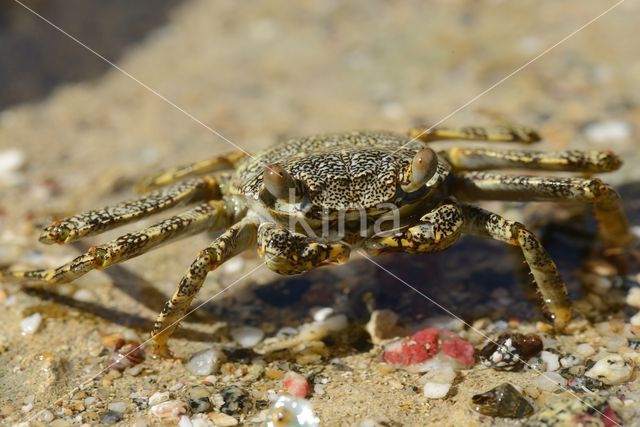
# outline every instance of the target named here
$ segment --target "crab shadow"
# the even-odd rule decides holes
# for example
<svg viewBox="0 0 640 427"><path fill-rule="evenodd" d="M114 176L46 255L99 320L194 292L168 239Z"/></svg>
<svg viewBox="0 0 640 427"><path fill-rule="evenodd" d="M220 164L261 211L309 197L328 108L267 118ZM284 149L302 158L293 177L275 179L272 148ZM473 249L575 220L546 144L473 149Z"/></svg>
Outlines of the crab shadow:
<svg viewBox="0 0 640 427"><path fill-rule="evenodd" d="M320 268L303 275L283 276L253 288L253 298L232 302L212 302L202 307L189 319L189 323L210 324L224 320L232 327L250 324L259 325L266 321L275 328L298 325L312 320L310 313L314 307L332 307L348 316L356 326L345 353L365 351L372 346L363 328L373 309L391 309L399 315L402 323L411 328L420 327L427 320L439 317L457 317L469 323L480 318L501 319L544 320L540 301L519 250L499 242L467 236L444 252L421 255L397 254L382 256L375 259L379 266L359 256L343 266ZM554 260L567 284L571 299L577 300L584 292L577 273L593 253L596 236L596 222L590 214L567 220L543 222L535 231ZM153 326L153 319L96 303L84 302L41 290L32 289L39 297L81 310L114 323L148 333ZM155 312L159 312L167 297L141 276L121 264L104 270L116 286L131 298ZM620 189L631 224L640 224L640 182L625 184ZM182 325L173 336L197 342L210 342L216 339L214 333ZM552 217L553 206L538 212L544 214L546 209ZM341 352L345 352L345 342L341 342ZM639 271L638 265L633 265L633 271Z"/></svg>

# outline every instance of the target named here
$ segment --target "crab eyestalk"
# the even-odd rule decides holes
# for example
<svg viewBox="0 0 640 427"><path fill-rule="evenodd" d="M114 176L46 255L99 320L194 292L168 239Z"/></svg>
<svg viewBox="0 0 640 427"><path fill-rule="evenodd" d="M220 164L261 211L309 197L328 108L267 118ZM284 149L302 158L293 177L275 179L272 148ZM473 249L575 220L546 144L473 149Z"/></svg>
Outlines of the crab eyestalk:
<svg viewBox="0 0 640 427"><path fill-rule="evenodd" d="M290 203L300 201L303 196L303 192L301 182L292 177L283 167L277 164L273 164L266 167L263 176L263 181L265 189L276 198Z"/></svg>
<svg viewBox="0 0 640 427"><path fill-rule="evenodd" d="M406 192L412 192L417 190L424 186L435 174L437 172L438 162L437 154L431 148L423 148L415 154L408 172L408 178L406 184L401 185L402 190Z"/></svg>

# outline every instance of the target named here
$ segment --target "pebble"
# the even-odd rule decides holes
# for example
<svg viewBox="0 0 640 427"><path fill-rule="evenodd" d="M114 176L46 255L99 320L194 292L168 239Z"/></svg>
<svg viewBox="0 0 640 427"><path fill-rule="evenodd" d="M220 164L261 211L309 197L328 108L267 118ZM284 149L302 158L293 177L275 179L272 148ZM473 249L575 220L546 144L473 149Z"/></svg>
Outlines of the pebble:
<svg viewBox="0 0 640 427"><path fill-rule="evenodd" d="M123 371L126 369L144 362L146 356L143 348L138 341L125 341L124 339L120 339L115 345L115 349L108 360L108 367L119 371Z"/></svg>
<svg viewBox="0 0 640 427"><path fill-rule="evenodd" d="M169 400L170 396L169 392L157 392L150 396L150 397L148 401L149 406L157 405L158 404Z"/></svg>
<svg viewBox="0 0 640 427"><path fill-rule="evenodd" d="M26 156L23 151L15 148L0 151L0 182L9 185L14 185L22 181L18 172L26 163Z"/></svg>
<svg viewBox="0 0 640 427"><path fill-rule="evenodd" d="M546 365L546 371L557 371L560 367L559 357L557 354L547 351L542 351L539 356Z"/></svg>
<svg viewBox="0 0 640 427"><path fill-rule="evenodd" d="M600 426L607 427L622 426L623 422L620 418L607 402L608 398L606 396L592 395L587 395L572 399L557 399L552 402L550 406L543 408L527 420L527 427L570 426L582 425L583 426Z"/></svg>
<svg viewBox="0 0 640 427"><path fill-rule="evenodd" d="M370 319L365 327L371 338L373 344L379 344L385 340L394 337L394 333L397 329L396 325L399 318L397 314L390 310L374 310L371 314Z"/></svg>
<svg viewBox="0 0 640 427"><path fill-rule="evenodd" d="M640 308L640 287L635 286L631 288L628 293L625 300L627 304L636 308Z"/></svg>
<svg viewBox="0 0 640 427"><path fill-rule="evenodd" d="M472 396L472 402L476 411L485 415L496 417L515 418L522 418L530 416L534 411L533 407L514 386L508 383L504 383L484 393Z"/></svg>
<svg viewBox="0 0 640 427"><path fill-rule="evenodd" d="M285 390L291 395L298 398L303 398L307 396L310 392L311 387L309 383L305 377L293 371L290 371L285 374L282 382Z"/></svg>
<svg viewBox="0 0 640 427"><path fill-rule="evenodd" d="M212 413L208 415L208 416L211 421L218 427L229 427L239 425L238 420L231 416L224 413Z"/></svg>
<svg viewBox="0 0 640 427"><path fill-rule="evenodd" d="M536 377L531 381L531 385L537 388L542 390L551 392L555 390L560 387L565 387L567 384L567 380L558 373L556 372L544 372Z"/></svg>
<svg viewBox="0 0 640 427"><path fill-rule="evenodd" d="M613 142L620 142L628 140L631 136L632 132L632 128L630 124L621 120L604 120L591 123L585 126L584 130L583 130L586 137L592 143L601 145L605 144L609 144Z"/></svg>
<svg viewBox="0 0 640 427"><path fill-rule="evenodd" d="M582 375L575 375L577 376L570 377L567 382L567 385L571 390L581 392L593 392L604 389L606 386L603 382L597 379L589 377Z"/></svg>
<svg viewBox="0 0 640 427"><path fill-rule="evenodd" d="M432 399L438 399L446 397L452 385L451 383L447 383L443 384L440 383L426 382L423 387L423 393L425 397Z"/></svg>
<svg viewBox="0 0 640 427"><path fill-rule="evenodd" d="M208 376L215 372L217 372L225 358L224 354L220 351L216 349L207 349L194 354L186 364L186 368L193 374L201 376Z"/></svg>
<svg viewBox="0 0 640 427"><path fill-rule="evenodd" d="M40 414L40 419L45 422L48 423L49 423L54 420L55 416L54 415L51 411L44 409Z"/></svg>
<svg viewBox="0 0 640 427"><path fill-rule="evenodd" d="M342 314L338 314L327 318L321 322L329 331L333 332L337 332L345 329L348 325L348 319L346 315Z"/></svg>
<svg viewBox="0 0 640 427"><path fill-rule="evenodd" d="M164 402L151 406L150 410L152 414L159 418L177 418L181 415L187 413L187 403L177 400L169 400Z"/></svg>
<svg viewBox="0 0 640 427"><path fill-rule="evenodd" d="M112 425L117 423L123 419L123 417L122 413L110 410L107 410L100 418L100 423L108 425Z"/></svg>
<svg viewBox="0 0 640 427"><path fill-rule="evenodd" d="M35 313L23 319L20 324L23 335L27 335L34 334L39 328L41 324L43 318L40 313Z"/></svg>
<svg viewBox="0 0 640 427"><path fill-rule="evenodd" d="M316 308L311 311L314 321L324 321L334 313L334 309L331 307L318 307L320 308Z"/></svg>
<svg viewBox="0 0 640 427"><path fill-rule="evenodd" d="M305 399L288 396L280 396L270 407L267 413L265 427L320 427L320 421L314 412L311 403Z"/></svg>
<svg viewBox="0 0 640 427"><path fill-rule="evenodd" d="M583 343L576 346L575 351L576 354L584 358L586 358L595 354L595 350L591 345L584 343Z"/></svg>
<svg viewBox="0 0 640 427"><path fill-rule="evenodd" d="M234 340L243 347L247 348L252 347L259 343L264 337L264 333L261 329L249 326L244 326L242 327L235 328L230 331L231 336Z"/></svg>
<svg viewBox="0 0 640 427"><path fill-rule="evenodd" d="M86 289L80 289L73 293L73 299L74 299L81 302L94 302L96 301L96 297L90 290Z"/></svg>
<svg viewBox="0 0 640 427"><path fill-rule="evenodd" d="M565 356L560 359L560 364L563 368L567 368L572 367L576 365L580 362L579 358L571 354Z"/></svg>
<svg viewBox="0 0 640 427"><path fill-rule="evenodd" d="M124 402L110 402L107 407L109 410L122 413L125 412L127 404Z"/></svg>
<svg viewBox="0 0 640 427"><path fill-rule="evenodd" d="M446 356L461 367L471 367L475 362L475 351L472 345L449 331L435 328L426 328L415 333L411 336L394 341L385 346L382 357L388 363L399 366L410 367L413 365L419 365L424 363L438 354Z"/></svg>
<svg viewBox="0 0 640 427"><path fill-rule="evenodd" d="M585 373L586 376L597 379L608 385L614 385L621 384L628 381L632 377L633 368L625 361L623 357L617 354L611 354L597 361L593 367Z"/></svg>
<svg viewBox="0 0 640 427"><path fill-rule="evenodd" d="M203 387L195 387L190 390L189 395L189 406L193 412L198 413L202 413L208 411L211 407L211 402L209 397L209 393L207 389Z"/></svg>
<svg viewBox="0 0 640 427"><path fill-rule="evenodd" d="M503 333L496 339L487 343L480 351L480 358L483 364L496 370L515 371L522 369L524 362L540 353L543 348L542 340L538 335L534 334L525 335L518 333Z"/></svg>
<svg viewBox="0 0 640 427"><path fill-rule="evenodd" d="M224 402L221 407L221 411L228 415L231 415L246 412L253 406L253 403L249 393L243 389L235 385L231 385L222 390L221 395Z"/></svg>
<svg viewBox="0 0 640 427"><path fill-rule="evenodd" d="M640 312L638 312L630 318L630 324L634 326L640 326Z"/></svg>

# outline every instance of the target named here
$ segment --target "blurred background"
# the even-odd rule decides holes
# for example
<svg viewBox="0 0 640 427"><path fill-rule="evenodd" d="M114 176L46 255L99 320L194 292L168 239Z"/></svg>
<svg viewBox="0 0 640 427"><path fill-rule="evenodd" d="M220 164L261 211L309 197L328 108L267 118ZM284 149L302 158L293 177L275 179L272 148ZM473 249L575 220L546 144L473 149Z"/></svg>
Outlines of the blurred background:
<svg viewBox="0 0 640 427"><path fill-rule="evenodd" d="M0 265L56 265L67 261L85 247L38 247L36 228L48 220L132 197L131 185L150 172L235 150L231 143L253 152L287 136L355 129L384 129L402 132L414 125L431 125L454 113L444 124L449 126L508 122L533 126L543 134L542 149L612 149L624 157L626 166L606 179L620 187L635 225L640 211L638 130L640 126L640 57L636 40L640 2L627 1L462 109L481 93L615 4L610 0L538 0L324 1L320 2L201 0L108 1L90 0L19 0L26 6L118 66L118 70L13 0L4 0L0 7ZM52 318L59 334L37 337L25 345L17 327L8 326L0 340L8 350L0 356L28 367L28 356L53 346L73 347L73 337L123 326L143 334L197 251L211 240L202 234L101 273L93 273L60 292L69 299L55 306L92 314L91 321ZM230 296L234 303L206 306L193 322L220 315L233 323L271 321L278 327L303 319L311 305L341 300L352 318L367 321L361 301L367 293L378 307L395 309L408 322L442 314L373 266L361 260L336 270L323 269L304 278L282 279L267 273L244 280L253 287L261 282L263 290ZM498 243L469 240L449 252L428 257L389 257L385 265L463 317L519 315L539 319L535 298L519 285L511 252ZM566 230L566 211L549 206L488 204L508 217L536 225L577 293L575 272L593 237L593 223L588 220ZM212 274L199 300L205 300L258 262L249 254L241 266ZM16 291L19 300L12 310L0 310L0 325L18 325L25 307L43 300ZM82 357L70 351L70 375L48 385L62 391L75 380ZM0 367L0 381L20 395L20 384L10 365ZM319 406L328 420L350 412L351 404ZM89 288L94 295L90 304L73 303L77 286ZM182 338L184 352L211 337L185 334ZM88 241L87 245L105 241L121 233L122 229ZM440 403L441 416L448 416L447 403Z"/></svg>

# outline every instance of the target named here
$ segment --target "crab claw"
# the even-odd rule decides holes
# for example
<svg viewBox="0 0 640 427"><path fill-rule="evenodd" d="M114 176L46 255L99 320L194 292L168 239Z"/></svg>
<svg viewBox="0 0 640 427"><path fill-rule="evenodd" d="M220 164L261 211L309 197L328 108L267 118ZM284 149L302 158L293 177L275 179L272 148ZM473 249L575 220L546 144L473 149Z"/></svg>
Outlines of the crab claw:
<svg viewBox="0 0 640 427"><path fill-rule="evenodd" d="M273 164L266 167L263 176L263 182L266 190L277 199L292 202L298 202L302 197L301 186L297 180L292 177L283 167L278 164Z"/></svg>
<svg viewBox="0 0 640 427"><path fill-rule="evenodd" d="M431 148L423 148L415 154L408 172L409 179L407 183L401 186L402 190L406 192L412 192L417 190L426 184L437 172L438 162L437 154Z"/></svg>

